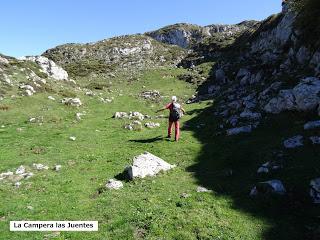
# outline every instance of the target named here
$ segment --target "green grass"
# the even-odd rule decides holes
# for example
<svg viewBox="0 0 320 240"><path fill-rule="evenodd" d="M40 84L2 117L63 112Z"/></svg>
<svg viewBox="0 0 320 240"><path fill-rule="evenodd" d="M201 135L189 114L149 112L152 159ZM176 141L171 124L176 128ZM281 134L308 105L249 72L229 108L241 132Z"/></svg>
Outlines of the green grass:
<svg viewBox="0 0 320 240"><path fill-rule="evenodd" d="M0 129L0 172L16 168L20 165L30 166L34 163L41 163L51 166L61 163L62 169L59 173L52 170L35 172L35 176L27 180L23 180L20 188L14 188L11 183L0 182L0 239L43 239L49 233L27 233L9 232L9 220L99 220L99 231L88 233L61 232L55 239L246 239L302 239L305 227L315 228L317 212L307 203L302 209L286 207L281 210L287 201L283 199L269 199L269 201L259 201L250 199L247 194L254 183L265 179L255 175L257 167L266 160L267 152L280 147L283 138L299 132L305 116L295 116L300 122L287 126L288 116L281 115L280 119L271 119L251 135L227 138L223 136L215 136L218 122L213 116L211 101L184 106L188 113L182 120L183 129L181 141L177 143L161 139L166 133L166 119L153 120L161 123L161 128L134 132L123 129L123 125L130 121L112 119L113 114L117 111L137 111L153 116L155 111L169 101L171 95L177 95L179 99L185 100L194 93L195 87L175 78L185 70L178 69L146 71L134 81L127 82L123 79L114 79L110 88L94 91L105 97L114 97L114 103L104 104L95 97L85 96L83 92L75 92L84 104L78 109L62 105L59 101L63 96L55 94L56 102L47 99L48 94L42 93L29 97L5 100L4 104L10 107L8 111L1 112L0 125L7 126ZM124 189L116 191L105 190L98 194L99 189L104 186L107 180L122 172L125 167L131 163L131 158L147 150L178 167L154 178L148 178L125 183ZM309 177L317 177L316 160L320 153L311 145L306 148L289 153L293 160L281 175L271 176L282 178L289 190L295 186L300 192L307 191ZM140 91L157 89L164 97L160 103L143 100L138 97ZM28 117L44 116L43 125L28 122ZM214 193L197 193L195 188L200 185L213 189ZM87 111L81 122L75 122L75 112ZM236 173L230 177L226 177L221 173L230 168ZM88 86L84 78L76 81L83 86ZM189 198L181 198L182 193L192 194ZM69 136L77 136L76 141L70 141ZM207 124L201 130L197 126L202 123ZM34 148L42 149L39 154L35 154ZM102 83L105 79L96 79L97 83ZM26 206L33 206L34 210L28 210ZM16 128L24 128L20 133Z"/></svg>

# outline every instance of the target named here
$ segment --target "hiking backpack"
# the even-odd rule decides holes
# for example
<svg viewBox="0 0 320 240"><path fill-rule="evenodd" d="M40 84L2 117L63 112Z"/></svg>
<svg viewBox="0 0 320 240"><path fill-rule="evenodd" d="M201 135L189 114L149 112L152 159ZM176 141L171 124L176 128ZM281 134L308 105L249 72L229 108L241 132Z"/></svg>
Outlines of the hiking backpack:
<svg viewBox="0 0 320 240"><path fill-rule="evenodd" d="M171 115L172 120L175 121L177 121L181 118L180 107L181 109L180 104L174 103L173 103Z"/></svg>

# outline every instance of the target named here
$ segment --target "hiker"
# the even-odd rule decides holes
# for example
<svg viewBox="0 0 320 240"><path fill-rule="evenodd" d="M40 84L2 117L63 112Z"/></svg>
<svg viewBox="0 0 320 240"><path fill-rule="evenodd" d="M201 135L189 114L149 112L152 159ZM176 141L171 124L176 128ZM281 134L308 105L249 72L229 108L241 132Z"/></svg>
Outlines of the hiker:
<svg viewBox="0 0 320 240"><path fill-rule="evenodd" d="M170 112L169 119L168 134L167 138L171 138L172 126L175 125L175 141L178 141L180 136L180 125L179 120L182 116L181 111L184 115L185 113L185 111L177 101L177 97L176 96L172 96L172 102L168 104L163 108L155 112L160 112L166 110L167 108Z"/></svg>

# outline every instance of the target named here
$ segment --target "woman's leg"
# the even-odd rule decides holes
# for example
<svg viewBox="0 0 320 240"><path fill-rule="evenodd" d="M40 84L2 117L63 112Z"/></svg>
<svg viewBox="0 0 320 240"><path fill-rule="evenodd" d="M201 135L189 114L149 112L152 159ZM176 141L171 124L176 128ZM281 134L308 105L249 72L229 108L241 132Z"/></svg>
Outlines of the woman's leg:
<svg viewBox="0 0 320 240"><path fill-rule="evenodd" d="M168 129L168 137L171 137L172 127L173 123L174 122L169 120Z"/></svg>
<svg viewBox="0 0 320 240"><path fill-rule="evenodd" d="M180 125L179 121L174 122L175 124L175 140L178 141L180 137Z"/></svg>

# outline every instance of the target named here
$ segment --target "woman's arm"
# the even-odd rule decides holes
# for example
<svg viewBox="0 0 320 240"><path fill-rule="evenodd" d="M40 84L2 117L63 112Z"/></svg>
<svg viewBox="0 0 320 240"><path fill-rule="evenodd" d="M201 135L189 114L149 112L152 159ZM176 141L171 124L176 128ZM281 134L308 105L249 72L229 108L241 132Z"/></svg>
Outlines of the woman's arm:
<svg viewBox="0 0 320 240"><path fill-rule="evenodd" d="M156 113L161 112L167 109L165 106L164 108L162 108L156 111Z"/></svg>

